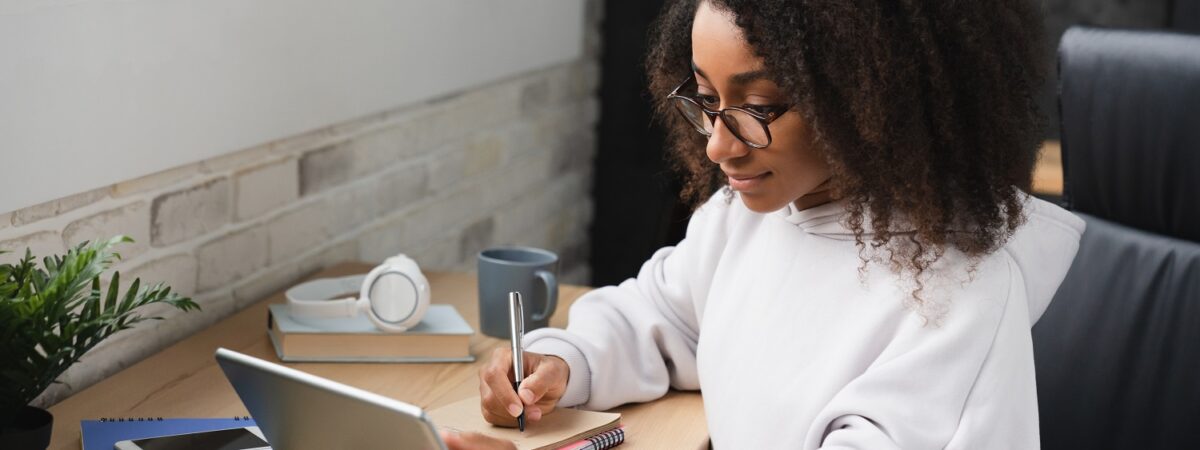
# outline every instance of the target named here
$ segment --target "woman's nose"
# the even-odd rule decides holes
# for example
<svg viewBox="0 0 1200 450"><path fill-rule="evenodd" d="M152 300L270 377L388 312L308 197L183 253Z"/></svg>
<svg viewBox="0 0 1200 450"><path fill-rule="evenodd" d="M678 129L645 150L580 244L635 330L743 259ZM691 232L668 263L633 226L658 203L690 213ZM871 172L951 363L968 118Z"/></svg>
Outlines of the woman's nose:
<svg viewBox="0 0 1200 450"><path fill-rule="evenodd" d="M718 116L714 122L711 135L707 141L706 150L707 157L713 162L719 164L727 160L744 156L750 152L751 148L736 138L733 134Z"/></svg>

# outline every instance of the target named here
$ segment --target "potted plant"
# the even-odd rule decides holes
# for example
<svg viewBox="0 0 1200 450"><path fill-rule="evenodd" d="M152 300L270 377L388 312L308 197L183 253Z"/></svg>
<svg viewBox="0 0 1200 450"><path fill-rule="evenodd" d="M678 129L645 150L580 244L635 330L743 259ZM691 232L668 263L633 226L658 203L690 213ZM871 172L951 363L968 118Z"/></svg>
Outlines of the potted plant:
<svg viewBox="0 0 1200 450"><path fill-rule="evenodd" d="M171 288L160 284L145 287L137 278L121 294L119 272L113 273L107 288L102 293L101 276L121 256L113 250L114 245L133 241L124 235L104 241L80 244L62 256L55 255L44 258L40 268L29 249L17 263L0 264L0 449L44 449L48 446L53 417L46 411L29 404L55 381L62 373L102 340L143 320L154 319L135 314L135 310L148 304L165 303L184 311L200 309L192 300L171 292Z"/></svg>

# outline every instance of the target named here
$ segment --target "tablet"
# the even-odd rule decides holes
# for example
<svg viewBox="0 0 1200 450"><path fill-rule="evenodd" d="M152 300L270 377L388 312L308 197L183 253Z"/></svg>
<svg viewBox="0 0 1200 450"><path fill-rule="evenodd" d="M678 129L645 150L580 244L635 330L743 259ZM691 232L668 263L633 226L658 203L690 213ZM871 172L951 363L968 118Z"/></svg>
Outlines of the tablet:
<svg viewBox="0 0 1200 450"><path fill-rule="evenodd" d="M216 350L216 358L222 370L271 446L276 449L298 450L379 449L446 449L439 434L427 415L416 406L223 348Z"/></svg>

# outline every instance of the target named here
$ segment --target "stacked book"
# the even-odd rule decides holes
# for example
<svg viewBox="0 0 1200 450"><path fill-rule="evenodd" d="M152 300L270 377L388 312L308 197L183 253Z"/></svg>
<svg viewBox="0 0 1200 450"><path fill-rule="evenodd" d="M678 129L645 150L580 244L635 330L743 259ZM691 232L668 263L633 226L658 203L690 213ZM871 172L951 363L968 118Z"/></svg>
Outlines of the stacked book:
<svg viewBox="0 0 1200 450"><path fill-rule="evenodd" d="M469 341L474 331L451 305L431 304L420 324L403 333L387 333L377 329L365 315L349 318L307 318L291 317L285 304L269 305L268 334L278 357L285 362L468 362L475 361L469 350Z"/></svg>

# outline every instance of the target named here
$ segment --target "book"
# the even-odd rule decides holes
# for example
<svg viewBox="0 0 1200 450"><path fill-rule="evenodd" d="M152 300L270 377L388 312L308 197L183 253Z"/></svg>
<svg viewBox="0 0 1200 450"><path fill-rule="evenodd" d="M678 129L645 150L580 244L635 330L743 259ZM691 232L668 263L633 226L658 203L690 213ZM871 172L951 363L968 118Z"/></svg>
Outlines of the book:
<svg viewBox="0 0 1200 450"><path fill-rule="evenodd" d="M148 438L179 434L257 426L254 420L248 417L218 418L166 418L141 417L137 418L104 418L97 420L80 420L81 440L83 450L112 450L115 443L123 440Z"/></svg>
<svg viewBox="0 0 1200 450"><path fill-rule="evenodd" d="M471 362L475 359L468 348L474 331L452 305L438 304L430 305L423 320L405 333L387 333L378 329L363 315L350 318L300 318L291 316L285 304L269 304L268 334L278 357L286 362Z"/></svg>
<svg viewBox="0 0 1200 450"><path fill-rule="evenodd" d="M624 429L619 424L621 414L589 411L567 408L558 408L535 423L528 423L524 432L511 428L497 427L485 421L480 412L480 398L476 396L426 412L436 426L460 432L477 432L496 438L513 441L519 450L546 450L566 448L580 448L603 449L621 444L624 438ZM587 446L594 437L596 441L592 448Z"/></svg>

